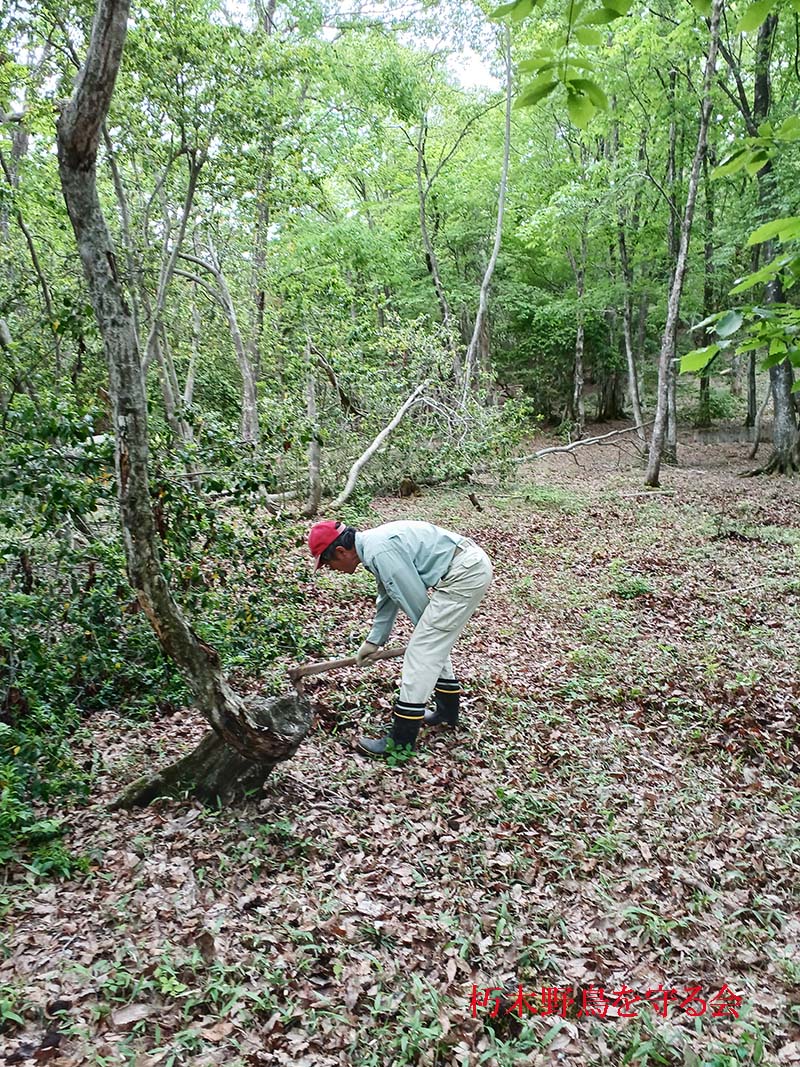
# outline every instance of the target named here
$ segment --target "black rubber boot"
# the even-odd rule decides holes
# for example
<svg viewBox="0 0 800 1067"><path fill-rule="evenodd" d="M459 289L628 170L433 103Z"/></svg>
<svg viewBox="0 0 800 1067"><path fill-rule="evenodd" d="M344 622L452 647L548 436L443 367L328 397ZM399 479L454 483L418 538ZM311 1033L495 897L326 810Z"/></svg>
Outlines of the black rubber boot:
<svg viewBox="0 0 800 1067"><path fill-rule="evenodd" d="M404 750L410 751L414 749L417 736L424 719L424 704L411 704L399 700L395 702L393 718L390 733L379 739L372 739L361 736L356 743L356 750L368 756L381 757L385 756L391 751ZM391 750L389 748L390 740L393 744Z"/></svg>
<svg viewBox="0 0 800 1067"><path fill-rule="evenodd" d="M445 725L454 727L458 724L461 688L458 681L451 679L438 679L434 691L435 709L425 714L424 724L428 726Z"/></svg>

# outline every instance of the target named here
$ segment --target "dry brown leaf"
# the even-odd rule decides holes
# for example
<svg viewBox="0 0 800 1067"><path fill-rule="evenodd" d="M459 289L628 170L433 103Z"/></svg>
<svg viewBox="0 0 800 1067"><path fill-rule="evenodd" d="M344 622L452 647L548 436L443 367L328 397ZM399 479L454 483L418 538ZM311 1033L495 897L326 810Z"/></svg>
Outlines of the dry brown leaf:
<svg viewBox="0 0 800 1067"><path fill-rule="evenodd" d="M221 1041L232 1033L235 1028L235 1024L228 1020L222 1020L210 1027L201 1029L199 1034L204 1038L215 1043Z"/></svg>
<svg viewBox="0 0 800 1067"><path fill-rule="evenodd" d="M151 1016L158 1010L156 1006L145 1004L131 1004L118 1009L112 1012L110 1018L113 1028L119 1030L125 1029Z"/></svg>

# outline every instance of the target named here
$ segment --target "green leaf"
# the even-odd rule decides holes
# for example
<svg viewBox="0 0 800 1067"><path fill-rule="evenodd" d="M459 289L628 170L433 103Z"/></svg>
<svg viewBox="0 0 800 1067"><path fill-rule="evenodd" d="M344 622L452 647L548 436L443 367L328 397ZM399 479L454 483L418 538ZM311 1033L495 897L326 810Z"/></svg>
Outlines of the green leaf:
<svg viewBox="0 0 800 1067"><path fill-rule="evenodd" d="M800 392L800 379L797 379L793 384L790 391L791 393L795 393Z"/></svg>
<svg viewBox="0 0 800 1067"><path fill-rule="evenodd" d="M790 116L783 122L776 135L777 139L791 141L800 139L800 117L796 116ZM798 2L800 8L800 0Z"/></svg>
<svg viewBox="0 0 800 1067"><path fill-rule="evenodd" d="M754 176L759 171L766 165L770 158L770 154L763 151L752 153L744 166L750 176Z"/></svg>
<svg viewBox="0 0 800 1067"><path fill-rule="evenodd" d="M621 17L619 13L607 8L603 8L596 11L591 12L580 19L582 25L602 25L610 23Z"/></svg>
<svg viewBox="0 0 800 1067"><path fill-rule="evenodd" d="M633 4L633 0L602 0L602 5L604 9L612 11L619 17L627 14Z"/></svg>
<svg viewBox="0 0 800 1067"><path fill-rule="evenodd" d="M694 331L705 327L719 320L724 313L722 312L718 312L709 316L700 322L691 326L690 330Z"/></svg>
<svg viewBox="0 0 800 1067"><path fill-rule="evenodd" d="M710 17L712 8L710 0L691 0L692 5L699 14L704 17Z"/></svg>
<svg viewBox="0 0 800 1067"><path fill-rule="evenodd" d="M550 67L558 60L555 51L551 48L545 47L536 50L531 53L527 59L517 64L517 70L521 72L525 72L541 70Z"/></svg>
<svg viewBox="0 0 800 1067"><path fill-rule="evenodd" d="M754 287L759 284L772 280L777 272L771 263L769 266L751 274L746 276L729 290L729 296L737 295Z"/></svg>
<svg viewBox="0 0 800 1067"><path fill-rule="evenodd" d="M758 29L768 16L776 1L777 0L755 0L745 11L736 28L736 33L744 33L753 31Z"/></svg>
<svg viewBox="0 0 800 1067"><path fill-rule="evenodd" d="M761 362L760 369L767 370L783 362L786 357L786 352L784 348L784 351L771 353Z"/></svg>
<svg viewBox="0 0 800 1067"><path fill-rule="evenodd" d="M744 167L748 157L748 152L744 149L738 149L719 165L712 170L710 178L714 179L734 174Z"/></svg>
<svg viewBox="0 0 800 1067"><path fill-rule="evenodd" d="M564 81L571 81L575 75L576 68L592 72L596 71L595 64L591 62L579 55L571 55L569 59L565 72Z"/></svg>
<svg viewBox="0 0 800 1067"><path fill-rule="evenodd" d="M737 331L741 326L743 321L743 317L739 312L730 310L724 313L715 327L715 331L719 337L727 338Z"/></svg>
<svg viewBox="0 0 800 1067"><path fill-rule="evenodd" d="M572 79L569 83L570 88L586 95L594 106L599 109L604 110L608 110L608 100L603 90L592 80L580 78L582 79Z"/></svg>
<svg viewBox="0 0 800 1067"><path fill-rule="evenodd" d="M554 79L552 74L548 72L541 75L528 85L525 88L515 102L515 107L519 108L532 106L538 103L553 91L559 83Z"/></svg>
<svg viewBox="0 0 800 1067"><path fill-rule="evenodd" d="M599 31L588 26L577 26L574 31L574 35L580 44L587 46L599 46L603 44L604 38L603 34Z"/></svg>
<svg viewBox="0 0 800 1067"><path fill-rule="evenodd" d="M800 216L793 216L774 220L764 224L753 232L748 238L747 245L750 246L764 242L776 237L781 241L791 240L800 237Z"/></svg>
<svg viewBox="0 0 800 1067"><path fill-rule="evenodd" d="M594 105L587 95L578 92L574 92L568 89L567 104L568 113L571 121L575 125L581 129L586 130L596 110Z"/></svg>
<svg viewBox="0 0 800 1067"><path fill-rule="evenodd" d="M497 20L508 17L513 21L521 21L530 15L536 5L536 0L512 0L512 2L501 5L492 12L489 17L493 20Z"/></svg>
<svg viewBox="0 0 800 1067"><path fill-rule="evenodd" d="M719 344L711 344L711 345L693 350L682 357L680 363L680 373L696 372L704 369L717 354L720 350Z"/></svg>
<svg viewBox="0 0 800 1067"><path fill-rule="evenodd" d="M552 69L557 65L557 60L553 59L543 59L527 60L519 63L517 68L520 73L529 73L547 71Z"/></svg>

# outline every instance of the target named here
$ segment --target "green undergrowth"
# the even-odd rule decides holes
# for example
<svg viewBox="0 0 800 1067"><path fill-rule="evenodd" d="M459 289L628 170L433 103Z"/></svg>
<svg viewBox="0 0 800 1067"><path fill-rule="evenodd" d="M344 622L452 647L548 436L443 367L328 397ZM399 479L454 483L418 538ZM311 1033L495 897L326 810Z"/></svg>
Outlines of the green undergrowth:
<svg viewBox="0 0 800 1067"><path fill-rule="evenodd" d="M64 873L70 867L52 855L59 823L42 814L44 806L87 798L95 773L94 759L75 761L72 740L97 712L109 709L133 722L172 712L188 701L188 690L178 669L165 657L128 581L116 516L109 435L92 435L98 412L81 412L55 404L49 417L29 439L29 425L21 420L11 468L3 468L0 482L7 489L0 511L0 860L16 857L43 873ZM232 467L217 488L233 489L227 503L219 504L189 488L188 479L153 469L151 491L165 567L174 595L198 636L217 650L226 669L261 680L279 656L298 657L321 648L320 639L305 623L304 601L308 572L283 568L284 556L303 539L303 528L260 509L243 473Z"/></svg>

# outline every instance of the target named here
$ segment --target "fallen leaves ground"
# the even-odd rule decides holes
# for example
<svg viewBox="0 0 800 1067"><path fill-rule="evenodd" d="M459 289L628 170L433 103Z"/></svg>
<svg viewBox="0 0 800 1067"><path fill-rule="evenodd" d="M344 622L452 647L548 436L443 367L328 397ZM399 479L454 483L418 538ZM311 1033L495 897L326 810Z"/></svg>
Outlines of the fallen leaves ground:
<svg viewBox="0 0 800 1067"><path fill-rule="evenodd" d="M103 805L137 772L173 759L199 738L202 726L177 714L137 725L109 715L95 719L84 747L102 761L90 805L69 813L69 849L87 859L88 871L50 884L10 871L4 890L0 1007L7 1020L0 1040L7 1063L176 1065L345 1065L680 1064L713 1066L800 1063L798 648L800 644L800 485L782 480L740 480L742 446L685 445L680 467L663 470L662 493L646 494L636 455L624 440L531 464L506 484L477 487L478 513L463 492L428 493L411 501L377 500L380 518L429 518L474 536L496 561L496 583L458 648L457 666L469 693L458 738L429 731L410 764L394 768L357 758L350 747L357 730L377 733L388 716L400 665L321 676L309 684L318 725L295 759L272 774L263 796L236 810L208 811L188 803L164 803L140 812L107 814ZM324 577L309 587L309 625L323 628L330 656L349 653L363 637L372 613L368 575ZM670 1010L666 1019L638 1001L627 1019L615 1007L603 1018L578 1013L587 989L641 993L658 988L731 990L743 999L738 1018ZM519 1015L511 1007L520 985L531 997L544 986L564 993L564 1011ZM472 987L500 989L472 1017Z"/></svg>

